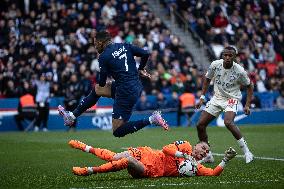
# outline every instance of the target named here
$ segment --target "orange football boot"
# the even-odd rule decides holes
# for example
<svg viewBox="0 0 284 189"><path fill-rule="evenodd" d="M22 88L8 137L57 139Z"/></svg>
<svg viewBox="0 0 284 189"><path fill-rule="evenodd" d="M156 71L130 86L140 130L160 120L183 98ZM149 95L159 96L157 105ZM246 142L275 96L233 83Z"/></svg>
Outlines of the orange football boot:
<svg viewBox="0 0 284 189"><path fill-rule="evenodd" d="M73 169L72 170L75 175L83 176L87 176L92 174L92 171L90 170L89 172L88 167L82 167L84 168L78 167L73 167ZM89 168L91 169L91 167Z"/></svg>
<svg viewBox="0 0 284 189"><path fill-rule="evenodd" d="M81 142L77 140L71 140L70 139L69 144L72 148L79 149L83 151L85 151L87 145L82 142Z"/></svg>

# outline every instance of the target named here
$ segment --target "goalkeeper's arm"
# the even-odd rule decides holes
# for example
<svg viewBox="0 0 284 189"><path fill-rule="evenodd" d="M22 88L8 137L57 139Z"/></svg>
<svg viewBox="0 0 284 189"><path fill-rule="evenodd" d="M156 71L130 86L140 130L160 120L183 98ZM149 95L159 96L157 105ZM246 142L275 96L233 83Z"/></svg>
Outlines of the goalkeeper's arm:
<svg viewBox="0 0 284 189"><path fill-rule="evenodd" d="M220 167L224 168L229 161L234 158L237 154L237 153L231 146L230 148L226 150L223 158L220 164L219 165Z"/></svg>
<svg viewBox="0 0 284 189"><path fill-rule="evenodd" d="M214 169L208 168L207 168L199 163L198 166L198 170L197 175L200 176L219 176L222 172L224 169L224 168L229 161L236 156L237 153L236 152L231 146L229 149L225 151L224 157L218 166L217 165Z"/></svg>

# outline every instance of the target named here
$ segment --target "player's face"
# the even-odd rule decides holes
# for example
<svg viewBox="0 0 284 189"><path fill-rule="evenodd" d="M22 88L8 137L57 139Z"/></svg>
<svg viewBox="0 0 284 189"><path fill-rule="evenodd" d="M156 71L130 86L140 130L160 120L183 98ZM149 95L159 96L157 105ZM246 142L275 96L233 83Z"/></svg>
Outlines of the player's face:
<svg viewBox="0 0 284 189"><path fill-rule="evenodd" d="M222 59L223 57L224 63L227 67L228 66L232 64L235 58L235 52L232 50L225 49L222 54Z"/></svg>
<svg viewBox="0 0 284 189"><path fill-rule="evenodd" d="M195 145L193 150L192 152L192 156L198 161L202 159L206 156L209 151L209 147L207 143L203 142L202 142L200 143L199 143Z"/></svg>
<svg viewBox="0 0 284 189"><path fill-rule="evenodd" d="M101 41L96 41L95 44L97 50L100 55L102 53L104 49L103 48L103 42Z"/></svg>

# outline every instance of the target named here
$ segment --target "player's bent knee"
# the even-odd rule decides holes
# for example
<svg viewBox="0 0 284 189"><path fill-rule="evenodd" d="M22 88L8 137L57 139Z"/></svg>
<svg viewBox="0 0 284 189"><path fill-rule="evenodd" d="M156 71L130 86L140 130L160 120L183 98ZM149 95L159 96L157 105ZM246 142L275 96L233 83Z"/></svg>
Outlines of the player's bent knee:
<svg viewBox="0 0 284 189"><path fill-rule="evenodd" d="M124 137L125 135L126 134L122 134L116 130L114 131L113 132L113 136L120 138L120 137Z"/></svg>
<svg viewBox="0 0 284 189"><path fill-rule="evenodd" d="M96 84L95 87L95 91L97 95L102 96L103 92L103 88L98 85L100 84Z"/></svg>
<svg viewBox="0 0 284 189"><path fill-rule="evenodd" d="M116 137L124 137L126 135L125 128L120 128L123 126L124 122L123 120L115 119L113 119L112 123L113 131L113 135Z"/></svg>
<svg viewBox="0 0 284 189"><path fill-rule="evenodd" d="M95 87L96 94L99 96L107 97L111 97L111 84L109 85L110 84L103 86L105 87L100 87L99 84L96 84Z"/></svg>

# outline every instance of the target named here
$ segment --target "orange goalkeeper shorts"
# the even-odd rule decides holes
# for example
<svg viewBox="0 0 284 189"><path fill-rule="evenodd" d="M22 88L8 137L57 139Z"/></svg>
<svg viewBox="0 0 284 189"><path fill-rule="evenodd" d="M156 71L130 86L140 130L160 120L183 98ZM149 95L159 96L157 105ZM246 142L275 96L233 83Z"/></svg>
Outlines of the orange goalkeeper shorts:
<svg viewBox="0 0 284 189"><path fill-rule="evenodd" d="M141 162L144 166L144 174L141 176L146 177L159 177L163 176L164 172L164 164L163 159L164 161L164 156L163 152L158 150L154 150L149 147L145 146L147 147L129 148L128 151L132 157Z"/></svg>

